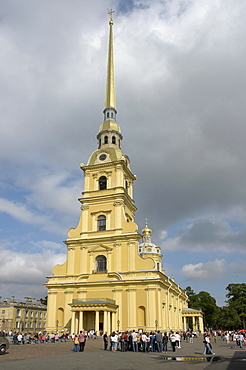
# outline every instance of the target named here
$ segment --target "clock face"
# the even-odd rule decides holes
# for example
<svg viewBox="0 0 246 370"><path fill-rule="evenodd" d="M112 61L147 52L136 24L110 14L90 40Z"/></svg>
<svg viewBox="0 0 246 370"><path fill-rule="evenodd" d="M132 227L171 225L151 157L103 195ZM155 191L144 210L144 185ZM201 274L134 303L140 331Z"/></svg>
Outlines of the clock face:
<svg viewBox="0 0 246 370"><path fill-rule="evenodd" d="M99 156L99 160L104 161L106 159L107 155L104 153Z"/></svg>

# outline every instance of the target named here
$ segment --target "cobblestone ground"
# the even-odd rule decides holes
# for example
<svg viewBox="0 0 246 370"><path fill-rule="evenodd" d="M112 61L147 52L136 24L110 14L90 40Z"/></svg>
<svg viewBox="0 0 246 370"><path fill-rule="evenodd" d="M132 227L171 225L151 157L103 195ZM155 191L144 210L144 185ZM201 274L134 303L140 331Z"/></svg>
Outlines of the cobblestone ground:
<svg viewBox="0 0 246 370"><path fill-rule="evenodd" d="M191 366L195 370L201 370L209 368L211 370L246 370L246 345L242 350L233 343L226 344L219 337L217 343L213 343L213 349L216 353L215 357L202 355L203 349L202 337L194 339L194 343L181 342L182 348L173 353L170 348L167 354L161 353L144 353L124 352L118 351L114 353L103 350L103 343L102 338L87 340L84 353L73 353L73 342L64 342L40 344L11 345L7 354L0 356L0 369L9 370L27 370L31 369L40 370L54 369L65 370L79 370L83 369L90 370L148 370L152 369L159 370L190 370Z"/></svg>
<svg viewBox="0 0 246 370"><path fill-rule="evenodd" d="M71 353L73 350L73 343L70 341L66 342L48 343L29 344L21 345L10 345L8 352L4 355L0 355L0 363L5 362L33 358L37 358L49 356L59 355ZM92 351L103 348L103 342L101 337L97 339L91 339L86 341L86 351Z"/></svg>

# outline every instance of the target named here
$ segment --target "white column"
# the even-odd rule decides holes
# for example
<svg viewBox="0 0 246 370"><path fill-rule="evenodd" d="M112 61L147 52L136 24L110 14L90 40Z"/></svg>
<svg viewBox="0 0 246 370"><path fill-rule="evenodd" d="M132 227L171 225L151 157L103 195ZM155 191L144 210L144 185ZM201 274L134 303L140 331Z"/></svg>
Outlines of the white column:
<svg viewBox="0 0 246 370"><path fill-rule="evenodd" d="M76 312L74 311L72 311L72 315L71 326L71 334L75 333L75 316Z"/></svg>
<svg viewBox="0 0 246 370"><path fill-rule="evenodd" d="M97 333L98 335L99 331L99 311L96 311L95 322L95 330Z"/></svg>
<svg viewBox="0 0 246 370"><path fill-rule="evenodd" d="M83 317L83 311L80 311L79 314L79 331L82 330L84 330Z"/></svg>
<svg viewBox="0 0 246 370"><path fill-rule="evenodd" d="M104 311L103 327L104 334L106 332L108 332L108 334L110 334L108 328L108 312L106 311Z"/></svg>
<svg viewBox="0 0 246 370"><path fill-rule="evenodd" d="M108 330L109 334L110 334L112 330L111 325L111 312L109 311L107 312L108 316L107 314L108 318L107 316L108 322Z"/></svg>

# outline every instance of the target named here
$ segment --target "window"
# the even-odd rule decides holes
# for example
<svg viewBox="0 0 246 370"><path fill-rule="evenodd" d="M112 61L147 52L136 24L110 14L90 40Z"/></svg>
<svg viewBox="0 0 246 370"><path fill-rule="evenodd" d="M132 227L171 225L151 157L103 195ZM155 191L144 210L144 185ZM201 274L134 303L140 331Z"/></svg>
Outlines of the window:
<svg viewBox="0 0 246 370"><path fill-rule="evenodd" d="M112 138L112 144L116 144L116 139L114 135Z"/></svg>
<svg viewBox="0 0 246 370"><path fill-rule="evenodd" d="M105 272L107 269L107 260L105 256L101 255L96 258L96 271L99 272Z"/></svg>
<svg viewBox="0 0 246 370"><path fill-rule="evenodd" d="M28 316L28 311L25 311L25 318L29 317Z"/></svg>
<svg viewBox="0 0 246 370"><path fill-rule="evenodd" d="M16 313L16 317L17 315L19 318L20 314L20 309L17 309Z"/></svg>
<svg viewBox="0 0 246 370"><path fill-rule="evenodd" d="M106 216L102 215L98 217L97 221L97 225L98 227L97 226L98 231L102 231L106 230Z"/></svg>
<svg viewBox="0 0 246 370"><path fill-rule="evenodd" d="M101 139L99 139L99 146L98 146L100 149L101 145Z"/></svg>
<svg viewBox="0 0 246 370"><path fill-rule="evenodd" d="M101 176L99 179L99 190L103 190L107 189L107 178L105 176Z"/></svg>
<svg viewBox="0 0 246 370"><path fill-rule="evenodd" d="M111 114L111 118L113 118L113 111Z"/></svg>
<svg viewBox="0 0 246 370"><path fill-rule="evenodd" d="M107 118L109 118L109 112L107 112Z"/></svg>
<svg viewBox="0 0 246 370"><path fill-rule="evenodd" d="M104 144L108 144L108 136L105 136L104 139Z"/></svg>

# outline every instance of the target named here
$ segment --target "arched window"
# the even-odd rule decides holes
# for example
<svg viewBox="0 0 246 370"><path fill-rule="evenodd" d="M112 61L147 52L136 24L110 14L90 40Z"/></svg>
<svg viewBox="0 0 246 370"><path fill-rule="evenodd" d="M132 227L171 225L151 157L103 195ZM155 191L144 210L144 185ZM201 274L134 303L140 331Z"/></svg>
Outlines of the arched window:
<svg viewBox="0 0 246 370"><path fill-rule="evenodd" d="M109 112L107 112L107 118L109 118Z"/></svg>
<svg viewBox="0 0 246 370"><path fill-rule="evenodd" d="M101 255L96 258L96 271L99 272L106 272L107 268L107 260L105 256Z"/></svg>
<svg viewBox="0 0 246 370"><path fill-rule="evenodd" d="M99 190L103 190L107 189L107 178L105 176L101 176L99 179Z"/></svg>
<svg viewBox="0 0 246 370"><path fill-rule="evenodd" d="M97 220L97 229L98 231L102 231L106 230L106 216L102 215L100 215Z"/></svg>
<svg viewBox="0 0 246 370"><path fill-rule="evenodd" d="M111 118L113 118L113 111L111 114Z"/></svg>
<svg viewBox="0 0 246 370"><path fill-rule="evenodd" d="M114 135L112 138L112 144L116 144L116 139Z"/></svg>
<svg viewBox="0 0 246 370"><path fill-rule="evenodd" d="M108 144L108 136L105 136L104 139L104 144Z"/></svg>

